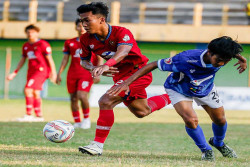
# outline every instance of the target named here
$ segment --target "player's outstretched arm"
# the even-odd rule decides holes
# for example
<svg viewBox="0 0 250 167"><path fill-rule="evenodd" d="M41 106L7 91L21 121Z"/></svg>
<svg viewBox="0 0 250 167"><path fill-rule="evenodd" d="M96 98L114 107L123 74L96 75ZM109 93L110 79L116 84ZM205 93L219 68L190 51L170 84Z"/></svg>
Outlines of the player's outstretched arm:
<svg viewBox="0 0 250 167"><path fill-rule="evenodd" d="M81 66L85 69L91 72L93 72L91 71L95 68L94 67L91 61L89 60L81 60L80 63Z"/></svg>
<svg viewBox="0 0 250 167"><path fill-rule="evenodd" d="M64 70L68 63L70 55L68 54L64 54L64 56L61 63L60 67L58 71L56 80L56 84L60 85L61 81L61 74Z"/></svg>
<svg viewBox="0 0 250 167"><path fill-rule="evenodd" d="M109 68L111 67L123 60L127 55L128 57L128 54L130 51L132 47L133 46L127 45L121 45L117 47L117 50L114 56L111 58L104 64L100 66L95 67L93 70L93 76L96 77L100 76L101 75L105 72L111 69Z"/></svg>
<svg viewBox="0 0 250 167"><path fill-rule="evenodd" d="M235 66L240 65L237 67L237 71L238 69L240 74L241 73L245 71L247 67L247 62L246 58L241 55L242 54L237 54L235 58L237 58L239 61L235 64L233 65Z"/></svg>
<svg viewBox="0 0 250 167"><path fill-rule="evenodd" d="M126 95L129 91L129 85L134 81L143 76L152 71L158 67L157 61L150 63L145 66L139 70L126 80L122 83L112 88L107 91L107 94L115 96L117 96L120 92L125 91Z"/></svg>
<svg viewBox="0 0 250 167"><path fill-rule="evenodd" d="M22 56L22 57L19 62L17 66L15 71L11 73L7 76L7 80L13 80L17 74L20 69L21 69L25 62L26 58L27 57Z"/></svg>

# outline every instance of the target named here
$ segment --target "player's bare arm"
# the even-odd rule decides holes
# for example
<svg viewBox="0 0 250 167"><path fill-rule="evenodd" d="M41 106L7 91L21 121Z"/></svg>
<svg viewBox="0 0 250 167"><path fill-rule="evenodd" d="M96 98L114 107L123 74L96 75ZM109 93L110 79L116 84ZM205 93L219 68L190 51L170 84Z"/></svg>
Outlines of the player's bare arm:
<svg viewBox="0 0 250 167"><path fill-rule="evenodd" d="M238 69L240 74L241 73L245 71L247 67L247 62L246 58L241 55L242 54L237 54L235 58L239 60L236 64L233 65L235 66L239 65L239 67L237 67L237 71Z"/></svg>
<svg viewBox="0 0 250 167"><path fill-rule="evenodd" d="M134 81L143 76L152 71L158 67L157 62L157 61L150 63L145 66L139 70L126 80L123 83L116 86L112 88L107 91L107 94L115 96L117 96L120 92L125 91L126 95L129 91L129 85Z"/></svg>
<svg viewBox="0 0 250 167"><path fill-rule="evenodd" d="M133 46L125 45L121 45L117 47L117 51L114 56L103 65L95 67L93 70L93 76L96 77L102 75L104 72L109 70L111 66L112 66L118 63L126 57L130 51L132 47ZM112 63L109 63L110 62Z"/></svg>
<svg viewBox="0 0 250 167"><path fill-rule="evenodd" d="M52 83L56 83L56 77L57 77L55 65L53 59L51 55L47 55L46 58L48 62L51 69L50 78L50 79Z"/></svg>
<svg viewBox="0 0 250 167"><path fill-rule="evenodd" d="M68 63L70 55L68 54L64 54L64 56L59 69L58 71L56 80L56 84L60 85L61 81L61 74L64 70Z"/></svg>
<svg viewBox="0 0 250 167"><path fill-rule="evenodd" d="M26 60L26 57L22 56L22 57L19 62L16 68L16 70L7 76L7 80L13 80L17 74L17 72L21 69L24 64Z"/></svg>
<svg viewBox="0 0 250 167"><path fill-rule="evenodd" d="M103 59L99 56L97 56L98 61L97 62L97 66L99 66L103 64ZM93 81L95 84L100 82L100 77L97 77L93 78Z"/></svg>

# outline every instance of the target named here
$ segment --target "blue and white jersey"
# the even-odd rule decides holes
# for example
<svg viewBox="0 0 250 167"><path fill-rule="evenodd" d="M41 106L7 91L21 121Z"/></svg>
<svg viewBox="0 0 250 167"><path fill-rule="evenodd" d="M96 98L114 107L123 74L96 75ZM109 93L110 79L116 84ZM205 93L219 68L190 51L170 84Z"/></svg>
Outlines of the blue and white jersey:
<svg viewBox="0 0 250 167"><path fill-rule="evenodd" d="M213 67L212 64L204 64L203 57L207 50L196 49L194 50L188 50L180 53L171 58L162 59L158 60L158 68L162 71L169 71L173 72L166 80L164 84L164 88L171 89L186 96L195 97L202 97L207 96L212 89L214 85L213 80L214 82L215 73L222 67Z"/></svg>

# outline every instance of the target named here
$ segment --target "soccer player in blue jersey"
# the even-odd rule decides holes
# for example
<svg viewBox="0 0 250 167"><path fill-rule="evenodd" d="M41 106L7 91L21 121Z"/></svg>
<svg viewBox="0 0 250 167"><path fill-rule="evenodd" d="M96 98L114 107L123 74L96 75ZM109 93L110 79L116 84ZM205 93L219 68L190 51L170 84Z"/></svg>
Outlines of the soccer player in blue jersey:
<svg viewBox="0 0 250 167"><path fill-rule="evenodd" d="M176 111L184 119L186 131L200 149L202 153L202 160L207 160L212 161L215 159L213 150L210 145L213 146L221 152L224 157L233 158L238 158L234 150L226 145L223 140L224 140L227 129L227 124L222 103L219 97L214 84L214 80L215 74L221 67L225 65L234 58L239 60L235 65L235 66L239 65L237 69L241 74L247 68L246 59L242 56L240 54L243 50L240 44L230 38L231 37L224 36L223 37L217 38L211 41L208 45L208 49L204 50L198 49L185 51L178 54L171 58L161 59L146 65L121 84L110 89L107 93L116 96L122 91L129 93L129 85L138 78L158 68L162 71L169 71L173 72L167 79L164 85L166 91L169 96ZM204 108L213 122L212 124L212 128L214 136L209 139L209 145L206 141L202 130L198 123L198 118L192 106L193 100Z"/></svg>

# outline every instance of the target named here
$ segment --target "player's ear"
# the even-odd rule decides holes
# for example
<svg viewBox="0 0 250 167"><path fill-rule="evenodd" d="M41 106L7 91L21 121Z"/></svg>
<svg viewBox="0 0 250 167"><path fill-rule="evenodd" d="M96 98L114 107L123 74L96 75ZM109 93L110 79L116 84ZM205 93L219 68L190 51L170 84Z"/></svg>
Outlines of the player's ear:
<svg viewBox="0 0 250 167"><path fill-rule="evenodd" d="M100 17L100 24L106 23L106 21L105 17Z"/></svg>

